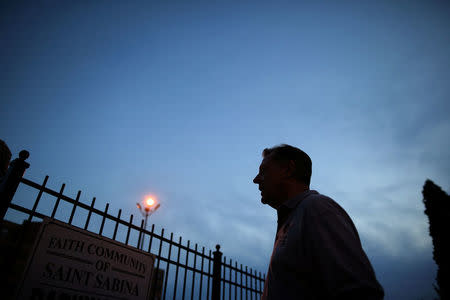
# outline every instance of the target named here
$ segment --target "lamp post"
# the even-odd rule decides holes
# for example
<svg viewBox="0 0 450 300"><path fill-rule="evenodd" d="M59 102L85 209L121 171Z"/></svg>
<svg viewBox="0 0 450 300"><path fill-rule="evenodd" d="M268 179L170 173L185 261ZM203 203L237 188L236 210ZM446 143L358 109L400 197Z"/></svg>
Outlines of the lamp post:
<svg viewBox="0 0 450 300"><path fill-rule="evenodd" d="M161 205L154 200L154 199L150 197L140 203L136 203L137 207L145 219L144 224L144 230L146 230L147 223L148 217L156 211L160 206ZM138 249L142 249L145 236L144 234L143 236Z"/></svg>

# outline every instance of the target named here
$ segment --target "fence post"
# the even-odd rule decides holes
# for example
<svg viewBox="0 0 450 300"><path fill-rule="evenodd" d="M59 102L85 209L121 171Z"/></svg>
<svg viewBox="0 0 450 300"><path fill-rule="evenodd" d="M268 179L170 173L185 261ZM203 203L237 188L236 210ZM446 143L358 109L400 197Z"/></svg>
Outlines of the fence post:
<svg viewBox="0 0 450 300"><path fill-rule="evenodd" d="M219 251L220 247L220 245L216 245L216 250L213 254L213 272L212 293L212 300L220 300L221 286L221 272L222 256L222 252Z"/></svg>
<svg viewBox="0 0 450 300"><path fill-rule="evenodd" d="M16 191L22 177L25 171L30 165L25 161L29 156L29 152L23 149L19 154L19 158L14 159L10 164L9 168L6 174L2 180L0 184L0 223L2 223L7 210L12 199Z"/></svg>

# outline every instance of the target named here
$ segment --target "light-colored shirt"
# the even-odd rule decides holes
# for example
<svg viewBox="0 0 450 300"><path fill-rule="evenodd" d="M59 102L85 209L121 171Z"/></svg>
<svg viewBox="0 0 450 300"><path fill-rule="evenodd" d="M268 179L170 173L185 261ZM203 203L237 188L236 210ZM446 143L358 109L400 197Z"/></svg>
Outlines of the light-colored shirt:
<svg viewBox="0 0 450 300"><path fill-rule="evenodd" d="M282 204L277 212L287 215L279 226L261 300L318 299L383 299L384 291L376 279L373 269L362 247L356 228L347 213L332 199L313 190L308 190Z"/></svg>

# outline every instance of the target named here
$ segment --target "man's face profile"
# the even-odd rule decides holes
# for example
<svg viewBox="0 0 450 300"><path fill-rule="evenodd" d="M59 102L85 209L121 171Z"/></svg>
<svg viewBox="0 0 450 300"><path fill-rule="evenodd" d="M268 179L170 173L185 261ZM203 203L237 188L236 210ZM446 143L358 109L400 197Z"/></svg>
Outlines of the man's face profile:
<svg viewBox="0 0 450 300"><path fill-rule="evenodd" d="M279 197L282 175L282 170L281 166L278 162L273 159L271 159L270 155L264 158L259 168L259 172L253 180L254 183L258 185L261 192L261 201L263 204L267 204L275 208L278 206L280 200Z"/></svg>

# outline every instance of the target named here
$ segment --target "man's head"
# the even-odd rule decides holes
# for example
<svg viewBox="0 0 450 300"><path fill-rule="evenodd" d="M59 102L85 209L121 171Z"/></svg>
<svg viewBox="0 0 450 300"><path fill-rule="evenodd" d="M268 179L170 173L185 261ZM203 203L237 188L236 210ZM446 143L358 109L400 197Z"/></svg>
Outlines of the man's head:
<svg viewBox="0 0 450 300"><path fill-rule="evenodd" d="M312 165L311 159L306 153L299 149L289 145L284 144L270 148L264 149L262 154L263 160L259 168L259 172L254 179L253 182L258 185L261 192L261 202L276 208L282 203L295 195L301 191L309 189L311 175Z"/></svg>
<svg viewBox="0 0 450 300"><path fill-rule="evenodd" d="M0 176L4 176L6 174L11 157L11 152L6 143L2 140L0 140Z"/></svg>

